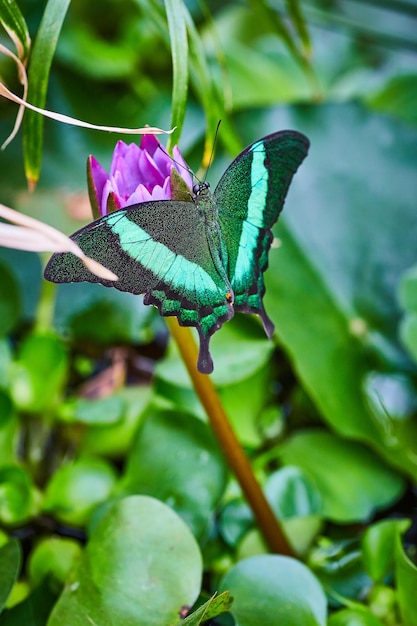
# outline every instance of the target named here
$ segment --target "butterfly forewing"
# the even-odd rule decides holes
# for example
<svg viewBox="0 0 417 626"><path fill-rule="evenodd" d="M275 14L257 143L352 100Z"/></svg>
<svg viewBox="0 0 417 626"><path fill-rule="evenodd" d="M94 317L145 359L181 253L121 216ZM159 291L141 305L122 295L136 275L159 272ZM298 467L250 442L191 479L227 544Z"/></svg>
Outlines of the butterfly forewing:
<svg viewBox="0 0 417 626"><path fill-rule="evenodd" d="M272 336L273 325L265 313L262 301L265 292L263 274L268 265L268 253L272 239L271 228L278 218L283 206L292 177L307 154L309 143L305 136L294 131L282 131L268 136L253 143L236 158L225 172L214 192L214 197L218 210L219 222L228 252L228 274L235 297L235 309L243 312L259 314L263 322L267 335Z"/></svg>
<svg viewBox="0 0 417 626"><path fill-rule="evenodd" d="M45 277L54 282L77 282L82 281L97 282L136 294L145 294L145 303L156 305L162 315L177 315L180 324L196 326L199 332L201 342L206 344L201 354L201 369L210 368L208 342L211 335L221 324L234 314L228 298L229 286L214 265L208 243L205 225L194 204L189 202L159 201L139 204L110 214L90 224L73 235L72 239L78 243L85 253L110 269L119 277L117 282L106 281L89 272L78 258L71 254L65 253L53 255L45 271Z"/></svg>

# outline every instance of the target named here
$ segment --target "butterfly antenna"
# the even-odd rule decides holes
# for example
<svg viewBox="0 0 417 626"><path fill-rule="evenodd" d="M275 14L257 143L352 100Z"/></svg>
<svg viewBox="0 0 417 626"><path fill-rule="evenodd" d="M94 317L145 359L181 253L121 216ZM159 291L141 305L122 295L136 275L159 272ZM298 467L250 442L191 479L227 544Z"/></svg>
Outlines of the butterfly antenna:
<svg viewBox="0 0 417 626"><path fill-rule="evenodd" d="M158 145L159 149L175 164L186 171L190 174L193 179L195 176L191 168L189 167L185 164L178 161L170 154L167 151L161 144Z"/></svg>
<svg viewBox="0 0 417 626"><path fill-rule="evenodd" d="M213 142L211 148L210 154L203 182L205 182L207 178L208 173L214 158L214 154L218 136L219 128L221 123L220 119L217 124L216 130L214 136ZM203 157L203 164L206 160L205 157L204 159Z"/></svg>

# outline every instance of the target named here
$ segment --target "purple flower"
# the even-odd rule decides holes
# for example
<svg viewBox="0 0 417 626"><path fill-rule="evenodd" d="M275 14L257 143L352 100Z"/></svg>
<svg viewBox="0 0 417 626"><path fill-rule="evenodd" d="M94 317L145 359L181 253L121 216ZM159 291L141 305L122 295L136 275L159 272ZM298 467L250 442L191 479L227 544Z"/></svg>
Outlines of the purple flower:
<svg viewBox="0 0 417 626"><path fill-rule="evenodd" d="M185 199L184 192L188 198L192 188L192 176L176 145L173 149L173 158L169 157L164 150L159 148L160 143L154 135L143 135L139 146L135 144L127 144L119 140L114 150L109 175L93 156L88 157L87 167L88 189L94 217L97 218L124 207L152 200Z"/></svg>

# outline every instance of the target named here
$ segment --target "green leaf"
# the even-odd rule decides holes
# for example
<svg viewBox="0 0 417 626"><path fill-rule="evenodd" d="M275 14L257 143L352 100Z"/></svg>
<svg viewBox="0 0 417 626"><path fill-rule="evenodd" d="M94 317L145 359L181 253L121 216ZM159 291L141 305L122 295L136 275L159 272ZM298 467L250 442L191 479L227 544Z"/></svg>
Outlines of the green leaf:
<svg viewBox="0 0 417 626"><path fill-rule="evenodd" d="M21 312L21 305L20 290L14 275L5 263L0 262L0 337L6 335L9 331L13 329L20 318Z"/></svg>
<svg viewBox="0 0 417 626"><path fill-rule="evenodd" d="M12 37L17 49L19 58L24 62L28 57L30 46L30 38L28 29L24 18L17 4L14 0L0 0L0 22L7 31Z"/></svg>
<svg viewBox="0 0 417 626"><path fill-rule="evenodd" d="M50 69L60 31L71 0L48 0L32 51L30 61L28 76L28 101L37 107L45 108L46 96ZM25 117L23 142L24 148L24 157L26 177L30 186L36 185L40 174L43 144L43 131L44 121L41 115L32 111L26 111Z"/></svg>
<svg viewBox="0 0 417 626"><path fill-rule="evenodd" d="M122 400L119 396L114 395L112 396L92 399L86 398L78 398L60 409L60 417L63 421L102 426L116 424L122 419L124 410L124 404Z"/></svg>
<svg viewBox="0 0 417 626"><path fill-rule="evenodd" d="M127 626L137 626L142 623L151 626L172 625L177 623L183 606L192 606L199 594L202 574L202 560L198 545L186 525L169 507L158 501L145 496L132 496L113 503L97 524L88 542L83 559L57 603L47 626L85 626L86 619L101 626L113 626L118 623Z"/></svg>
<svg viewBox="0 0 417 626"><path fill-rule="evenodd" d="M38 505L36 492L33 486L31 478L26 470L17 466L4 466L0 468L0 521L9 525L17 525L26 522L30 517L38 512Z"/></svg>
<svg viewBox="0 0 417 626"><path fill-rule="evenodd" d="M19 408L27 411L40 412L53 408L57 403L61 395L67 377L68 359L67 351L59 338L52 334L37 333L28 336L21 345L18 357L11 372L11 392L14 401Z"/></svg>
<svg viewBox="0 0 417 626"><path fill-rule="evenodd" d="M172 105L171 120L170 124L171 128L176 127L176 131L168 138L168 150L177 143L180 136L184 120L186 108L188 89L188 45L186 24L184 12L184 5L182 0L165 0L165 7L167 16L171 47L173 72Z"/></svg>
<svg viewBox="0 0 417 626"><path fill-rule="evenodd" d="M12 539L0 548L0 612L1 612L19 575L21 564L21 552L20 545L16 539Z"/></svg>
<svg viewBox="0 0 417 626"><path fill-rule="evenodd" d="M328 626L383 626L382 622L367 608L363 606L363 609L344 609L332 615L328 621Z"/></svg>
<svg viewBox="0 0 417 626"><path fill-rule="evenodd" d="M416 600L417 578L417 566L407 554L404 548L402 537L400 528L398 530L395 545L396 575L396 579L398 594L398 602L403 623L407 626L417 626ZM414 548L414 556L415 554L415 546Z"/></svg>
<svg viewBox="0 0 417 626"><path fill-rule="evenodd" d="M406 367L406 359L398 342L398 306L395 296L398 281L403 272L415 262L415 198L417 194L417 178L415 174L415 150L417 132L353 105L337 105L276 111L268 115L257 130L258 135L273 128L294 128L306 133L311 142L310 154L295 177L288 196L284 215L275 231L283 245L270 253L270 268L266 275L266 308L276 325L276 332L294 364L297 375L329 425L344 436L368 442L392 464L413 476L417 475L415 445L411 439L396 432L401 426L388 416L382 423L368 405L362 386L365 375L376 363L396 361Z"/></svg>
<svg viewBox="0 0 417 626"><path fill-rule="evenodd" d="M382 88L375 92L366 95L365 100L368 106L376 111L393 115L398 119L402 120L411 124L417 125L417 114L415 104L417 93L417 74L404 72L399 75L393 76Z"/></svg>
<svg viewBox="0 0 417 626"><path fill-rule="evenodd" d="M403 478L387 467L369 450L361 444L343 440L320 428L308 431L300 431L285 441L277 447L277 453L282 462L287 465L296 465L312 478L321 495L323 503L323 516L330 520L345 523L368 520L376 510L387 506L398 500L405 488L405 482ZM333 471L337 466L337 472Z"/></svg>
<svg viewBox="0 0 417 626"><path fill-rule="evenodd" d="M74 567L81 555L82 551L80 543L72 539L60 537L47 537L36 544L30 555L28 563L28 572L30 580L33 586L36 587L44 580L52 576L54 582L58 583L59 587L64 584L70 571Z"/></svg>
<svg viewBox="0 0 417 626"><path fill-rule="evenodd" d="M53 513L59 520L72 525L83 526L88 522L94 508L101 502L105 501L109 496L116 482L116 472L110 464L102 459L82 458L71 463L61 466L53 475L46 489L43 507L45 511Z"/></svg>
<svg viewBox="0 0 417 626"><path fill-rule="evenodd" d="M233 602L229 592L225 591L219 595L214 595L206 602L195 611L179 622L174 626L199 626L201 623L214 618L223 613L229 610Z"/></svg>
<svg viewBox="0 0 417 626"><path fill-rule="evenodd" d="M362 551L364 568L374 582L383 582L385 577L394 571L395 557L394 550L389 548L396 545L396 537L399 532L405 531L409 524L408 520L395 520L387 519L377 522L366 529L362 539Z"/></svg>
<svg viewBox="0 0 417 626"><path fill-rule="evenodd" d="M285 626L326 626L326 599L323 591L318 581L306 566L292 558L275 555L263 555L254 557L241 561L230 570L222 580L220 586L221 590L229 590L234 600L231 611L236 621L237 626L259 626L259 624L285 624Z"/></svg>
<svg viewBox="0 0 417 626"><path fill-rule="evenodd" d="M192 415L176 411L151 408L147 418L143 423L131 450L122 484L122 490L131 493L140 493L152 496L170 505L189 525L196 536L200 536L206 530L211 515L225 488L226 470L224 459L208 426Z"/></svg>
<svg viewBox="0 0 417 626"><path fill-rule="evenodd" d="M92 424L86 427L80 444L80 450L89 454L98 455L103 455L111 457L120 457L127 454L131 447L133 439L138 427L141 422L150 399L151 387L147 386L129 386L118 391L113 397L121 400L123 406L123 410L120 421L114 424L102 425Z"/></svg>
<svg viewBox="0 0 417 626"><path fill-rule="evenodd" d="M3 613L0 617L0 626L46 626L48 617L51 610L56 599L56 595L50 588L48 581L44 581L28 596L24 600Z"/></svg>

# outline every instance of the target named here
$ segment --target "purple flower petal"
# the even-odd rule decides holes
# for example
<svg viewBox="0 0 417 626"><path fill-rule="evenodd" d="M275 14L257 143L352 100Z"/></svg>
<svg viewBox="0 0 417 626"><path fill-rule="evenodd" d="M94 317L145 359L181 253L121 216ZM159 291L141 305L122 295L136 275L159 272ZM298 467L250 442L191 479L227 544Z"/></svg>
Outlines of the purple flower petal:
<svg viewBox="0 0 417 626"><path fill-rule="evenodd" d="M165 179L165 177L162 173L158 168L155 162L152 157L149 153L145 151L141 151L139 161L139 178L136 180L145 185L148 189L152 189L156 185L162 185Z"/></svg>
<svg viewBox="0 0 417 626"><path fill-rule="evenodd" d="M108 178L107 173L94 156L90 155L87 161L87 176L88 190L94 216L98 217L101 205L104 187Z"/></svg>
<svg viewBox="0 0 417 626"><path fill-rule="evenodd" d="M118 141L114 150L109 175L93 157L89 157L88 166L89 191L92 206L96 214L105 215L110 211L130 205L153 200L166 200L171 198L171 173L174 166L191 191L193 182L191 174L176 145L173 151L173 159L160 148L161 144L154 135L144 135L141 140L140 148L137 144L127 144L122 141Z"/></svg>
<svg viewBox="0 0 417 626"><path fill-rule="evenodd" d="M179 149L176 144L173 148L174 165L180 175L183 179L186 184L191 191L193 188L193 178L189 168L182 156Z"/></svg>

